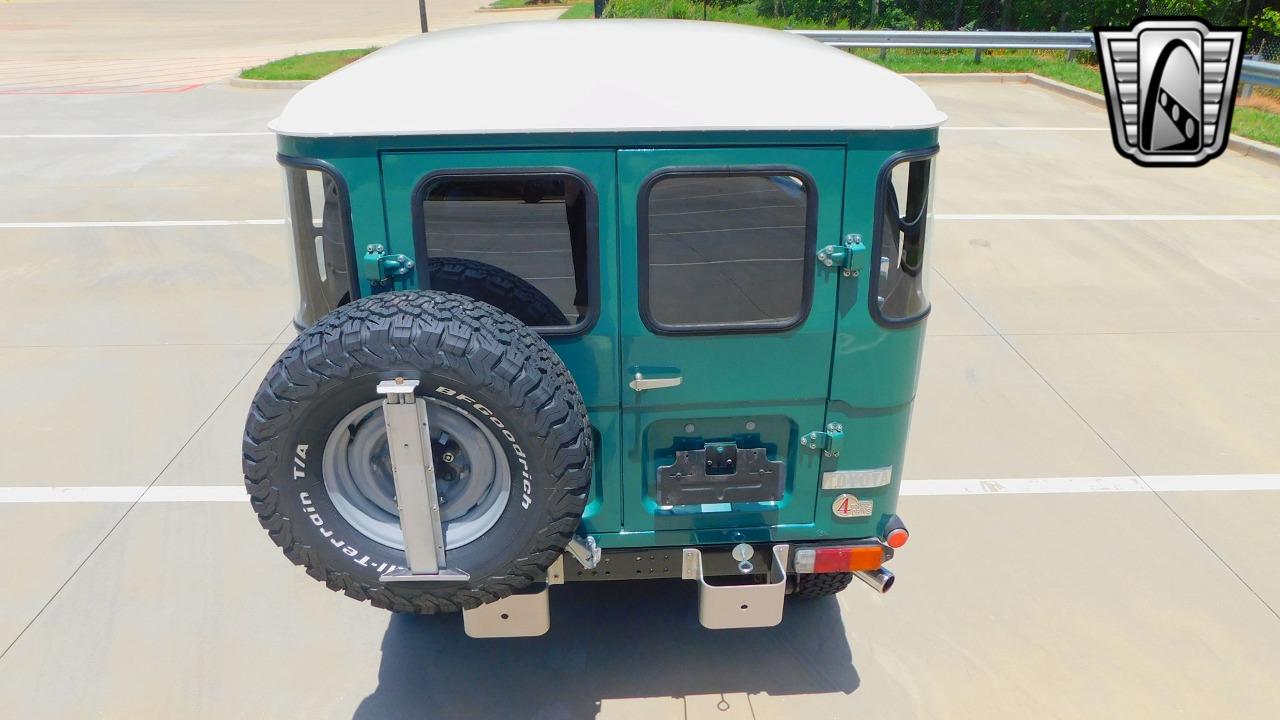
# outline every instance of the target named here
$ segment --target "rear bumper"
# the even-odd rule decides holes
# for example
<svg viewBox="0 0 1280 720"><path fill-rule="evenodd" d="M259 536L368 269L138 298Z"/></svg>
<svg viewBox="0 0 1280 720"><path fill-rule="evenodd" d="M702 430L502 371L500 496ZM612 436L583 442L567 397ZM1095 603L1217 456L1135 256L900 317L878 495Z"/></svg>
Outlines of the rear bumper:
<svg viewBox="0 0 1280 720"><path fill-rule="evenodd" d="M521 593L463 611L465 632L472 637L508 637L541 635L550 629L549 587L571 581L673 578L695 581L698 587L698 612L700 624L710 629L732 629L770 627L781 623L797 552L825 547L882 547L884 564L894 551L875 537L862 540L826 543L752 545L747 555L747 545L686 548L658 548L639 552L615 550L604 553L593 568L586 568L570 553L563 554L549 570L545 581ZM893 574L881 567L853 573L878 592L886 592L893 584Z"/></svg>
<svg viewBox="0 0 1280 720"><path fill-rule="evenodd" d="M684 547L659 547L661 548L604 549L595 568L586 568L570 554L564 554L564 582L684 578L687 574ZM774 562L772 552L775 545L786 544L790 549L783 573L795 574L795 551L803 548L844 547L856 545L879 546L884 551L883 561L888 562L895 552L876 537L857 539L815 542L749 543L753 551L751 572L743 573L740 569L740 561L732 555L736 545L697 546L701 559L702 572L705 577L725 578L751 578L745 582L756 581L768 576L773 569Z"/></svg>

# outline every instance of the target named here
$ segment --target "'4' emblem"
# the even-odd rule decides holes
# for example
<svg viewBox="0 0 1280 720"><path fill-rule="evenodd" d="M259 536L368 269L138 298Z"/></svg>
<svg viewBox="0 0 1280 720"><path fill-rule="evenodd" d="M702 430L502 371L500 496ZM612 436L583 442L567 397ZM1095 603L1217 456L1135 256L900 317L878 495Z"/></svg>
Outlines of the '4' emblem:
<svg viewBox="0 0 1280 720"><path fill-rule="evenodd" d="M845 493L835 498L832 507L833 514L840 518L868 517L873 513L873 502L869 500L861 501L853 495Z"/></svg>

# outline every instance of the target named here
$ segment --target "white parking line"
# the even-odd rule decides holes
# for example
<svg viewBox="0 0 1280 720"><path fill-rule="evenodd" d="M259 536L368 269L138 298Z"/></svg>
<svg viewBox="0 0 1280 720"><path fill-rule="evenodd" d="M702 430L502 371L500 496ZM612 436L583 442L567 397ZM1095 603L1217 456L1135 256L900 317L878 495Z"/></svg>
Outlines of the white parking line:
<svg viewBox="0 0 1280 720"><path fill-rule="evenodd" d="M41 503L101 503L174 502L196 503L207 502L243 502L248 498L243 484L220 486L154 486L150 488L143 486L26 487L0 488L0 504Z"/></svg>
<svg viewBox="0 0 1280 720"><path fill-rule="evenodd" d="M901 486L901 495L909 496L1005 495L1086 493L1149 492L1150 488L1135 476L1111 477L1018 478L994 479L926 480L904 481Z"/></svg>
<svg viewBox="0 0 1280 720"><path fill-rule="evenodd" d="M127 133L91 134L0 134L0 140L31 139L52 139L56 140L73 139L139 139L162 138L196 138L273 136L274 133L262 131L252 132L202 132L180 133Z"/></svg>
<svg viewBox="0 0 1280 720"><path fill-rule="evenodd" d="M243 485L231 486L153 486L142 495L141 502L242 502L248 499L247 493Z"/></svg>
<svg viewBox="0 0 1280 720"><path fill-rule="evenodd" d="M998 131L1003 132L1007 131L1022 132L1109 132L1110 128L1093 126L1085 127L1048 127L1026 126L1005 127L997 126L942 126L942 131Z"/></svg>
<svg viewBox="0 0 1280 720"><path fill-rule="evenodd" d="M1259 491L1280 490L1280 474L1243 474L1237 475L1131 476L938 480L903 481L900 493L905 496L1009 495L1046 494L1080 494L1150 492Z"/></svg>
<svg viewBox="0 0 1280 720"><path fill-rule="evenodd" d="M901 488L902 496L1032 495L1041 494L1088 494L1156 492L1203 492L1280 491L1280 474L1228 474L1222 475L1125 476L1088 477L921 480L903 481ZM0 504L39 503L173 503L244 502L247 498L245 487L238 485L213 486L143 486L15 487L0 488Z"/></svg>
<svg viewBox="0 0 1280 720"><path fill-rule="evenodd" d="M1177 222L1252 221L1273 222L1280 221L1280 214L1181 214L1159 215L1135 214L957 214L935 213L934 219L953 221L1069 221L1138 222Z"/></svg>
<svg viewBox="0 0 1280 720"><path fill-rule="evenodd" d="M0 223L0 229L82 229L105 228L154 228L177 227L208 227L258 225L272 226L285 224L285 219L244 219L242 220L160 220L138 221L94 221L72 222L14 222Z"/></svg>

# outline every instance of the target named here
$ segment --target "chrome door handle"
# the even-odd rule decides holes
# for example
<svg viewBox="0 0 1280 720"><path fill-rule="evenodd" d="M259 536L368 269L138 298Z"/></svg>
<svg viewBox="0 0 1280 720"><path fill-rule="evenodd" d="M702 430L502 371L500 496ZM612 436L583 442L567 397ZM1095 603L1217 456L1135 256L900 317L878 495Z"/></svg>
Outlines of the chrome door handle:
<svg viewBox="0 0 1280 720"><path fill-rule="evenodd" d="M641 372L636 372L629 385L633 390L638 392L646 390L674 387L682 384L683 380L681 376L653 378L645 378Z"/></svg>

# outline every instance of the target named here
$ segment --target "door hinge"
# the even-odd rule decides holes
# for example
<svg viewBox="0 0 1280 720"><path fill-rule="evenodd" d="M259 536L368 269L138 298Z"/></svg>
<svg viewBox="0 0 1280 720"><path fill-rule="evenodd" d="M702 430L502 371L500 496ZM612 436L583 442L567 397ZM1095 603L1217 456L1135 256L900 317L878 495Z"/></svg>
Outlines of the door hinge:
<svg viewBox="0 0 1280 720"><path fill-rule="evenodd" d="M822 248L818 251L817 258L824 266L834 269L839 269L843 277L853 278L859 275L856 258L857 254L866 249L859 234L852 233L845 235L840 245L829 245Z"/></svg>
<svg viewBox="0 0 1280 720"><path fill-rule="evenodd" d="M812 450L822 450L824 455L828 457L839 457L842 449L844 436L842 423L828 423L824 431L812 431L801 437L801 445Z"/></svg>
<svg viewBox="0 0 1280 720"><path fill-rule="evenodd" d="M397 280L405 279L415 267L415 263L410 258L403 254L388 254L382 244L372 244L367 246L363 261L363 272L372 284L380 286L391 285Z"/></svg>

